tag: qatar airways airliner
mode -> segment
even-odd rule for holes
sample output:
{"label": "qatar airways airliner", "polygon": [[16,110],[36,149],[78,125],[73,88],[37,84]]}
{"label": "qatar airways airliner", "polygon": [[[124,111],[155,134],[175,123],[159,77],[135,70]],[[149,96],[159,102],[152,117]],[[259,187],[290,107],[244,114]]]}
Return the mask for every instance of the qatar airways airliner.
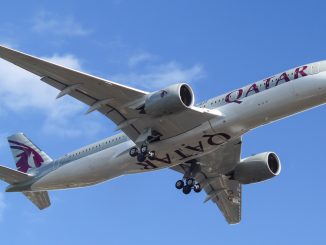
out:
{"label": "qatar airways airliner", "polygon": [[239,223],[241,219],[241,185],[255,183],[278,176],[281,170],[280,158],[273,152],[265,152],[241,159],[242,135],[255,128],[322,104],[326,103],[326,60],[300,66],[277,74],[198,104],[194,104],[194,94],[190,86],[184,83],[175,84],[154,92],[147,92],[67,68],[8,48],[0,46],[0,57],[18,66],[39,76],[40,80],[59,90],[57,98],[64,96],[70,96],[90,106],[86,113],[98,111],[114,122],[121,133],[74,151],[54,160],[34,144],[21,132],[7,138],[16,164],[17,171],[0,165],[0,179],[8,183],[7,192],[21,192],[41,210],[50,206],[48,190],[82,187],[94,185],[124,175],[169,168],[182,174],[174,186],[185,194],[201,192],[202,188],[207,194],[205,201],[212,201],[218,206],[229,224]]}

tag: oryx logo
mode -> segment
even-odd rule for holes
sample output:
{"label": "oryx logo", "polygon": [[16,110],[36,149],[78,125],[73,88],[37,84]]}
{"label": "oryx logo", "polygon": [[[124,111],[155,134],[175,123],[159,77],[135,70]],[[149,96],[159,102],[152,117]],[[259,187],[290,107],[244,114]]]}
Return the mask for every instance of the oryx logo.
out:
{"label": "oryx logo", "polygon": [[[31,168],[37,167],[35,168],[37,168],[41,166],[44,161],[40,154],[36,151],[30,147],[21,143],[14,141],[9,140],[10,146],[11,149],[15,149],[18,150],[16,156],[14,156],[18,159],[16,162],[16,166],[19,171],[27,173],[26,172]],[[13,151],[15,155],[17,151]]]}
{"label": "oryx logo", "polygon": [[167,95],[168,92],[164,90],[162,90],[160,94],[161,99],[162,98]]}

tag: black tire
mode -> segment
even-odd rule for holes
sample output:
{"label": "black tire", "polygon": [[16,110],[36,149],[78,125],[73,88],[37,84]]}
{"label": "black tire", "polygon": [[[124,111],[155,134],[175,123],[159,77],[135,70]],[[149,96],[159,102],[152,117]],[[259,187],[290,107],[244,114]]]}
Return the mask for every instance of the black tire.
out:
{"label": "black tire", "polygon": [[186,185],[191,186],[189,187],[193,187],[195,184],[195,180],[192,178],[190,178],[186,180]]}
{"label": "black tire", "polygon": [[151,160],[155,160],[156,155],[155,151],[150,151],[148,154],[148,158]]}
{"label": "black tire", "polygon": [[146,160],[146,156],[142,154],[138,154],[137,157],[137,161],[140,162],[144,162]]}
{"label": "black tire", "polygon": [[130,149],[129,154],[131,157],[136,157],[138,154],[138,148],[134,147]]}
{"label": "black tire", "polygon": [[176,188],[180,190],[181,189],[184,187],[184,183],[183,180],[178,180],[175,185]]}
{"label": "black tire", "polygon": [[141,154],[146,155],[148,152],[148,146],[146,145],[142,145],[140,149],[140,153],[143,153]]}
{"label": "black tire", "polygon": [[187,195],[191,192],[191,187],[187,185],[186,184],[183,188],[183,193]]}
{"label": "black tire", "polygon": [[198,183],[194,185],[194,192],[198,193],[201,192],[202,189],[201,188],[200,184]]}

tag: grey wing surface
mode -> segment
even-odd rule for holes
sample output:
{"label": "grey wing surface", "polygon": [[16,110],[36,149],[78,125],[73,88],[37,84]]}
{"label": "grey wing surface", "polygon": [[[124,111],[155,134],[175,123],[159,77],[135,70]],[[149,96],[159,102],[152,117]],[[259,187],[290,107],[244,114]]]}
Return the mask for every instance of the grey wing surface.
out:
{"label": "grey wing surface", "polygon": [[[138,113],[134,110],[128,108],[128,103],[134,102],[144,97],[148,93],[143,91],[132,88],[103,79],[84,73],[77,71],[55,64],[49,62],[5,47],[0,46],[0,57],[40,77],[42,81],[56,88],[61,91],[60,96],[67,94],[81,101],[90,106],[90,111],[97,110],[112,120],[115,124],[120,125],[121,123],[137,117]],[[131,123],[125,125],[124,132],[132,139],[138,137],[140,129],[135,125]]]}
{"label": "grey wing surface", "polygon": [[121,129],[130,139],[136,142],[140,135],[149,128],[158,132],[162,135],[161,139],[169,138],[187,131],[200,125],[210,119],[222,115],[216,110],[212,110],[195,107],[185,109],[179,113],[158,118],[153,118],[145,114],[140,113],[138,109],[143,105],[149,93],[140,90],[74,70],[61,66],[15,50],[0,46],[0,57],[40,77],[42,81],[52,86],[61,91],[58,96],[69,95],[90,106],[88,112],[99,111],[111,120],[117,125],[117,129]]}
{"label": "grey wing surface", "polygon": [[[230,224],[238,224],[241,220],[241,185],[238,181],[230,180],[227,175],[235,166],[240,160],[241,150],[241,138],[239,138],[228,142],[213,152],[209,153],[206,155],[195,160],[200,165],[200,168],[193,177],[198,181],[207,194],[204,202],[211,201],[217,205],[223,214],[226,220]],[[192,163],[184,163],[172,168],[174,170],[184,174],[188,171]]]}

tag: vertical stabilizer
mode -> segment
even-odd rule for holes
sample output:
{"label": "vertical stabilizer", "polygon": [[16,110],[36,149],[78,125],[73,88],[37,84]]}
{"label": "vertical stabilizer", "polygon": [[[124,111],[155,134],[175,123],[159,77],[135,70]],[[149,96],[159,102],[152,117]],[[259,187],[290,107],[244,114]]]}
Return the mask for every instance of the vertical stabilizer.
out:
{"label": "vertical stabilizer", "polygon": [[44,152],[40,149],[34,144],[22,133],[18,133],[8,137],[8,141],[18,170],[25,173],[31,170],[39,167],[52,161],[52,159]]}

